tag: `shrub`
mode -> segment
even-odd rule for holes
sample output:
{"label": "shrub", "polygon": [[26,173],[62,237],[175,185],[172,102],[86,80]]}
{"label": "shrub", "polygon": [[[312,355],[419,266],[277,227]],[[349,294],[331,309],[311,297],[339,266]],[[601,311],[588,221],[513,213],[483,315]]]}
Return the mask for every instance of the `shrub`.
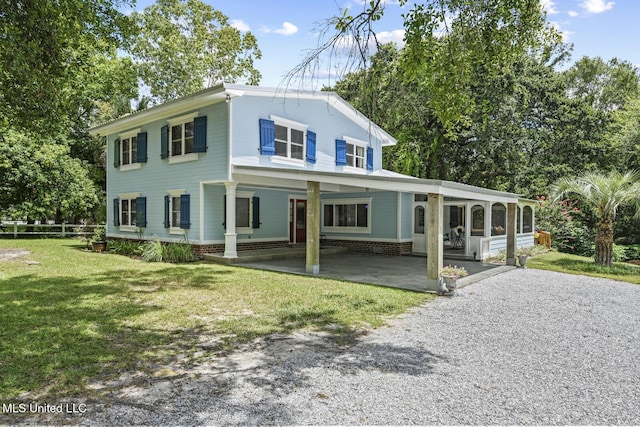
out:
{"label": "shrub", "polygon": [[144,243],[140,242],[129,241],[123,240],[115,240],[109,242],[109,251],[113,253],[130,256],[138,256],[142,254]]}
{"label": "shrub", "polygon": [[538,230],[546,231],[551,233],[552,247],[561,252],[585,255],[589,253],[594,242],[592,234],[580,219],[581,212],[576,206],[576,202],[567,199],[563,200],[555,201],[545,196],[537,196],[536,222],[536,226]]}
{"label": "shrub", "polygon": [[142,255],[143,260],[150,262],[164,262],[179,263],[195,261],[195,257],[192,251],[191,245],[187,242],[164,244],[157,238],[155,240],[146,242],[143,246]]}
{"label": "shrub", "polygon": [[636,244],[634,245],[630,245],[625,248],[625,254],[626,260],[640,260],[640,244]]}

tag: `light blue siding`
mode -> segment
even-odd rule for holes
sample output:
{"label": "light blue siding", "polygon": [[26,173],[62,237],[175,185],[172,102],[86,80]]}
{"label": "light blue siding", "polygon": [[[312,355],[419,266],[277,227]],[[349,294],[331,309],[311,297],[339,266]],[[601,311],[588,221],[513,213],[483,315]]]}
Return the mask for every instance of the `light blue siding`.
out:
{"label": "light blue siding", "polygon": [[[160,151],[161,127],[166,125],[171,116],[143,125],[141,131],[147,133],[148,160],[138,169],[123,172],[113,167],[114,155],[113,144],[119,135],[110,135],[107,139],[108,146],[107,175],[107,200],[112,200],[122,193],[138,193],[147,199],[147,226],[144,230],[144,238],[151,238],[155,236],[165,240],[180,240],[180,236],[170,234],[164,226],[164,197],[169,190],[184,189],[191,197],[191,213],[190,218],[191,226],[187,236],[190,242],[197,242],[199,238],[200,218],[199,220],[200,181],[224,180],[227,175],[227,120],[226,103],[222,102],[198,109],[199,116],[207,116],[207,153],[199,153],[199,160],[185,163],[168,164],[168,159],[160,159]],[[138,236],[133,232],[120,232],[113,224],[113,209],[108,209],[107,214],[108,234],[134,238]],[[187,111],[177,115],[180,116],[191,113]]]}
{"label": "light blue siding", "polygon": [[401,193],[401,235],[401,239],[406,240],[412,238],[413,228],[413,205],[414,195],[409,193]]}
{"label": "light blue siding", "polygon": [[268,119],[273,115],[309,126],[308,129],[316,134],[316,163],[304,162],[303,166],[286,166],[288,167],[319,171],[344,172],[346,167],[336,166],[335,149],[335,141],[346,136],[370,143],[374,151],[373,160],[373,169],[377,170],[382,168],[382,157],[381,142],[373,136],[370,137],[368,130],[359,126],[322,99],[301,99],[284,101],[281,97],[270,97],[246,95],[232,100],[232,136],[234,143],[232,151],[232,163],[240,165],[277,167],[284,167],[280,163],[272,162],[272,156],[260,154],[260,132],[259,119]]}

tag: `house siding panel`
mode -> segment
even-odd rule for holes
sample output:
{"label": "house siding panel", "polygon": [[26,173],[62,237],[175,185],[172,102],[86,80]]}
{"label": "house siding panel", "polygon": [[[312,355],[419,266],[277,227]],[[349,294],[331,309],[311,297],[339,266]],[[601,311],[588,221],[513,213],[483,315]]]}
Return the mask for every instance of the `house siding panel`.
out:
{"label": "house siding panel", "polygon": [[[307,125],[309,130],[316,133],[316,163],[305,162],[299,166],[286,165],[286,167],[300,168],[308,170],[336,172],[348,171],[342,166],[336,166],[335,147],[335,140],[346,136],[368,142],[370,141],[370,136],[368,132],[338,111],[323,99],[312,100],[304,99],[283,101],[281,97],[264,97],[247,95],[232,100],[232,134],[235,141],[243,141],[234,145],[232,155],[232,162],[237,165],[275,167],[282,168],[283,164],[272,160],[272,156],[260,155],[260,134],[259,119],[268,119],[273,115]],[[371,144],[373,149],[373,170],[381,169],[382,163],[382,155],[381,142],[371,135]],[[367,172],[363,168],[362,173]]]}
{"label": "house siding panel", "polygon": [[[112,167],[114,160],[113,150],[108,150],[107,191],[107,200],[111,200],[124,193],[138,193],[147,199],[147,226],[144,230],[144,238],[158,236],[161,240],[176,241],[187,238],[192,242],[198,242],[199,236],[200,218],[199,214],[200,188],[200,181],[224,180],[227,175],[227,120],[226,103],[222,102],[197,109],[199,116],[207,116],[207,152],[199,154],[199,160],[184,163],[170,164],[168,159],[161,159],[161,129],[171,116],[142,125],[142,131],[147,133],[147,161],[139,169],[124,171]],[[164,198],[168,190],[184,189],[191,196],[190,215],[191,228],[185,236],[173,235],[164,226]],[[126,238],[136,238],[138,234],[131,232],[121,232],[113,224],[113,211],[108,209],[108,235]],[[106,140],[111,147],[118,135],[110,135]]]}

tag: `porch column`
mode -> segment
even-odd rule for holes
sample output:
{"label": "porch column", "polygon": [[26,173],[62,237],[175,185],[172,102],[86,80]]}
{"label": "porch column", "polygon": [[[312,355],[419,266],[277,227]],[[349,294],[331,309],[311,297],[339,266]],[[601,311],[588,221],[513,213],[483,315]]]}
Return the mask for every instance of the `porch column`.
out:
{"label": "porch column", "polygon": [[306,251],[306,272],[315,275],[319,274],[320,264],[320,186],[319,182],[307,181],[307,209],[306,226],[307,230]]}
{"label": "porch column", "polygon": [[506,228],[507,236],[506,259],[506,264],[512,266],[516,265],[515,253],[516,247],[516,243],[517,211],[517,203],[507,203],[507,221]]}
{"label": "porch column", "polygon": [[225,248],[223,258],[237,258],[237,244],[236,221],[236,191],[237,183],[233,182],[225,182],[226,192],[226,209]]}
{"label": "porch column", "polygon": [[435,194],[429,193],[427,203],[427,291],[437,292],[440,288],[439,284],[441,271],[443,266],[443,208],[444,196],[441,194]]}

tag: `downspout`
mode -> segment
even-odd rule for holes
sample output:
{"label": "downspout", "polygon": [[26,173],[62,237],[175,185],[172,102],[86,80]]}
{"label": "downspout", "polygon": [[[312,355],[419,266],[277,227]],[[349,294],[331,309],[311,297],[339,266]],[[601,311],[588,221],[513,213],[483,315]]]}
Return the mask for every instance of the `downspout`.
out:
{"label": "downspout", "polygon": [[232,96],[228,93],[226,94],[227,114],[227,169],[227,181],[230,182],[232,181],[232,126]]}

